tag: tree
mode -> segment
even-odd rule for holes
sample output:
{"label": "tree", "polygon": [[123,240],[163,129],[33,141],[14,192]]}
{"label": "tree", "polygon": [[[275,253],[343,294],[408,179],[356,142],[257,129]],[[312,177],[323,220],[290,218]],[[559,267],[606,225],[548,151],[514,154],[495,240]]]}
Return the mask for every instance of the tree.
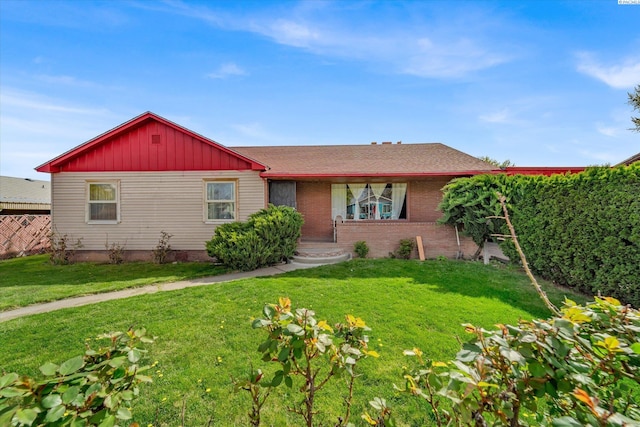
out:
{"label": "tree", "polygon": [[[633,93],[628,93],[628,104],[633,106],[634,111],[640,111],[640,85],[637,85]],[[640,117],[631,117],[631,119],[634,124],[635,128],[631,128],[632,131],[640,132]]]}
{"label": "tree", "polygon": [[513,163],[508,159],[502,162],[500,162],[497,160],[487,156],[481,156],[477,158],[479,159],[486,162],[491,164],[501,169],[506,169],[504,168],[515,166],[515,164]]}

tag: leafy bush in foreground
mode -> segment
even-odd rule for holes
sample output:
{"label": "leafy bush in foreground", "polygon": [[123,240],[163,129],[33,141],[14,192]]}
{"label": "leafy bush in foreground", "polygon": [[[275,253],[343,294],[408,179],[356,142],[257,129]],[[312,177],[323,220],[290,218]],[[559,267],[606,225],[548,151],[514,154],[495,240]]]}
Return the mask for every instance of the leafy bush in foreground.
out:
{"label": "leafy bush in foreground", "polygon": [[132,418],[129,408],[132,401],[139,393],[139,383],[151,382],[151,378],[142,374],[151,367],[138,365],[146,350],[137,347],[142,343],[150,343],[154,340],[146,336],[145,330],[130,330],[126,333],[117,332],[98,337],[98,339],[110,339],[109,345],[95,350],[88,347],[83,356],[77,356],[58,365],[47,363],[39,368],[45,378],[39,381],[13,372],[0,377],[0,425],[5,426],[55,425],[62,426],[73,426],[96,425],[103,427],[115,426]]}
{"label": "leafy bush in foreground", "polygon": [[215,258],[230,269],[248,271],[278,263],[290,259],[294,254],[301,231],[303,220],[301,214],[291,207],[270,205],[268,209],[263,209],[251,215],[247,222],[237,222],[222,224],[216,228],[213,238],[205,244],[209,255]]}
{"label": "leafy bush in foreground", "polygon": [[264,318],[255,319],[252,324],[252,328],[264,330],[267,334],[266,340],[259,345],[258,350],[262,355],[262,360],[280,365],[273,378],[267,380],[260,370],[251,370],[249,377],[241,380],[235,380],[236,391],[243,390],[250,392],[252,400],[252,409],[249,415],[252,426],[260,426],[260,410],[273,388],[284,383],[291,390],[299,390],[301,400],[296,403],[292,392],[292,402],[286,404],[286,409],[302,417],[306,426],[311,427],[316,413],[314,408],[316,396],[331,379],[346,377],[345,385],[347,389],[343,400],[345,405],[344,414],[339,416],[335,426],[339,427],[349,425],[354,385],[357,377],[356,366],[359,361],[367,356],[378,357],[377,352],[369,349],[367,332],[371,330],[362,319],[350,315],[346,315],[346,323],[337,323],[333,327],[323,320],[317,321],[314,311],[304,308],[293,309],[289,298],[280,298],[278,304],[266,304],[263,310]]}
{"label": "leafy bush in foreground", "polygon": [[[464,345],[454,360],[446,363],[422,359],[422,351],[416,348],[403,352],[417,360],[416,366],[404,372],[405,385],[399,390],[426,401],[435,424],[465,426],[505,426],[552,425],[557,427],[600,426],[627,426],[640,425],[640,315],[638,311],[623,305],[613,298],[599,298],[583,307],[567,300],[561,316],[546,320],[521,321],[517,326],[501,325],[495,330],[487,330],[466,324],[466,330],[475,337]],[[389,413],[375,419],[367,415],[370,425],[388,425]]]}

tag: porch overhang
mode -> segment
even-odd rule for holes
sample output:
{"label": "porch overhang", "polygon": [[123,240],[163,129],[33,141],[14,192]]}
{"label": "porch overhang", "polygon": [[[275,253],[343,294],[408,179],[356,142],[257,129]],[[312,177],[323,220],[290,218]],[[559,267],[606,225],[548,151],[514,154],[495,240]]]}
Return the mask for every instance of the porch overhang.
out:
{"label": "porch overhang", "polygon": [[408,173],[402,172],[384,172],[380,173],[372,172],[336,173],[293,173],[279,172],[275,173],[268,170],[261,173],[260,176],[266,179],[281,180],[321,180],[344,181],[355,178],[360,179],[384,179],[395,180],[402,179],[438,177],[463,177],[491,173],[499,173],[499,171],[493,170],[476,170],[454,171],[422,172],[412,172]]}

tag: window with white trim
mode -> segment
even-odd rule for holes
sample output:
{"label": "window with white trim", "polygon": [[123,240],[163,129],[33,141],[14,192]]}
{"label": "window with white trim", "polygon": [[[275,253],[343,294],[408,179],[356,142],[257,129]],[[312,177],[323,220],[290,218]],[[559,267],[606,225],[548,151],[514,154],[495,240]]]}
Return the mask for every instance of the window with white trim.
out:
{"label": "window with white trim", "polygon": [[332,215],[334,219],[339,216],[346,220],[393,220],[406,219],[406,183],[348,183],[346,184],[332,184]]}
{"label": "window with white trim", "polygon": [[236,211],[237,204],[236,201],[236,193],[237,181],[207,181],[205,184],[205,221],[214,221],[235,220],[237,216]]}
{"label": "window with white trim", "polygon": [[117,223],[119,220],[119,186],[117,181],[108,181],[104,182],[87,182],[87,222],[92,223]]}

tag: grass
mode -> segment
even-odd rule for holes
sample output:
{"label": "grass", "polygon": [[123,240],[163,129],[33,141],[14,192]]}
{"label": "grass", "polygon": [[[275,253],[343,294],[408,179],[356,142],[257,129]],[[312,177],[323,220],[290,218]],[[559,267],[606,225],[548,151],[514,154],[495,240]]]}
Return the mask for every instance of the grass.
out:
{"label": "grass", "polygon": [[[346,263],[292,272],[272,277],[258,278],[142,296],[42,314],[0,323],[0,371],[37,375],[37,368],[47,361],[61,362],[82,352],[86,338],[110,331],[143,326],[159,339],[150,347],[149,362],[158,361],[152,385],[145,386],[133,409],[135,419],[142,425],[179,425],[182,405],[186,402],[186,425],[206,425],[211,418],[213,425],[248,425],[249,396],[233,393],[230,378],[242,375],[250,364],[268,371],[255,349],[265,337],[250,327],[251,318],[260,316],[263,304],[275,302],[279,296],[289,296],[295,307],[307,307],[316,311],[318,319],[326,319],[330,324],[342,321],[347,312],[363,318],[371,328],[371,346],[381,354],[381,359],[367,359],[361,362],[361,376],[356,387],[352,421],[362,426],[359,415],[368,409],[367,402],[376,396],[384,397],[392,405],[403,425],[427,425],[427,409],[393,391],[393,383],[402,384],[403,349],[420,347],[428,358],[448,361],[460,347],[456,337],[465,338],[461,323],[472,323],[489,329],[498,323],[514,323],[522,318],[549,317],[548,312],[523,274],[504,267],[485,266],[479,263],[446,261],[354,260]],[[282,408],[296,396],[283,386],[264,406],[264,425],[300,425],[302,421]],[[337,383],[319,398],[318,425],[333,425],[341,409],[342,387]],[[555,304],[563,299],[564,293],[545,284]],[[572,294],[570,298],[582,303],[585,298]]]}
{"label": "grass", "polygon": [[131,263],[116,265],[112,264],[78,263],[67,265],[51,265],[46,254],[0,261],[0,311],[71,297],[119,290],[153,284],[171,282],[193,278],[218,275],[227,272],[225,268],[208,263],[183,263],[171,264]]}

